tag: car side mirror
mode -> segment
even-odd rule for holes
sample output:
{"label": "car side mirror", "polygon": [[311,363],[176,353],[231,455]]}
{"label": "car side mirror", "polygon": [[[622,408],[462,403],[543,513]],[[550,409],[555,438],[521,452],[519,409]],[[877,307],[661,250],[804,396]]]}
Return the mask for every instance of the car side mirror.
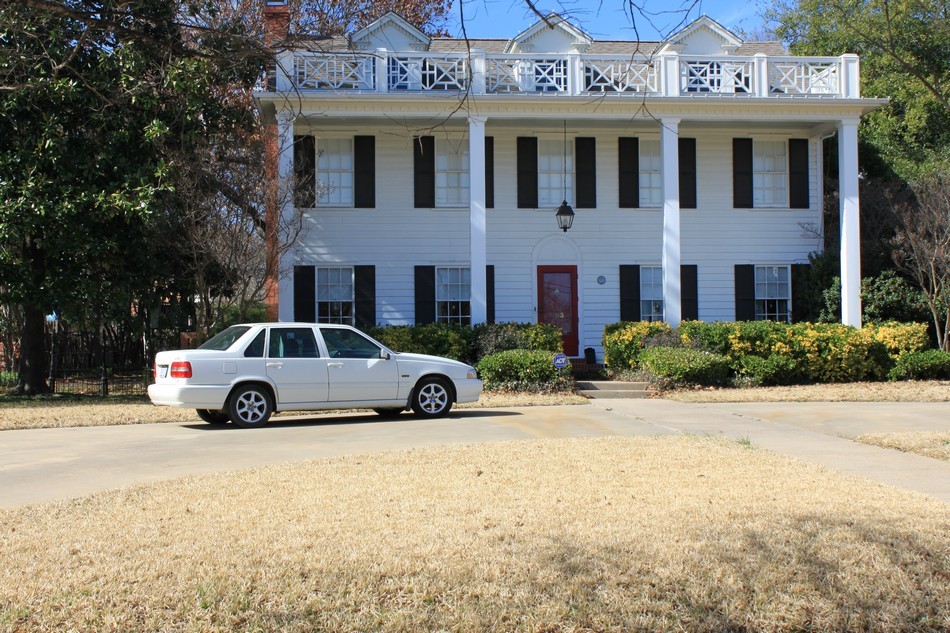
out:
{"label": "car side mirror", "polygon": [[391,359],[391,355],[388,351],[384,350],[381,350],[379,355],[380,359],[385,360],[389,360]]}

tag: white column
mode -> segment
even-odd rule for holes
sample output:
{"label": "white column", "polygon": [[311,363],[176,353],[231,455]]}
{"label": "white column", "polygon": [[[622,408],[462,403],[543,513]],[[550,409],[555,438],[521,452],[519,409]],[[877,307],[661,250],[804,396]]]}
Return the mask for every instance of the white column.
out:
{"label": "white column", "polygon": [[754,55],[753,62],[754,93],[756,97],[765,98],[769,96],[768,59],[766,55],[762,53],[758,53]]}
{"label": "white column", "polygon": [[841,261],[841,293],[842,323],[856,327],[862,326],[860,287],[861,278],[860,265],[859,176],[858,165],[858,118],[842,120],[838,125],[839,161],[839,186],[841,241],[840,255]]}
{"label": "white column", "polygon": [[286,110],[278,113],[278,136],[277,205],[280,218],[275,235],[281,253],[278,268],[278,321],[292,321],[294,317],[294,290],[293,283],[294,249],[286,247],[284,242],[288,227],[292,226],[294,214],[293,165],[294,114]]}
{"label": "white column", "polygon": [[487,319],[487,282],[486,275],[487,253],[485,195],[485,117],[469,116],[470,203],[470,246],[471,292],[470,304],[472,324],[485,323]]}
{"label": "white column", "polygon": [[386,48],[378,48],[375,52],[375,61],[376,67],[375,72],[376,92],[381,93],[388,93],[388,53]]}
{"label": "white column", "polygon": [[663,199],[662,268],[663,278],[664,320],[673,327],[677,327],[681,319],[680,238],[679,164],[678,151],[678,127],[680,120],[675,118],[662,118],[660,122],[661,128],[661,144]]}
{"label": "white column", "polygon": [[471,49],[469,61],[471,68],[471,92],[478,95],[486,93],[486,54],[484,50],[478,49]]}
{"label": "white column", "polygon": [[858,55],[854,54],[843,54],[841,57],[841,81],[840,92],[842,97],[855,99],[860,98],[860,90],[859,71],[860,63]]}
{"label": "white column", "polygon": [[661,77],[661,92],[663,96],[672,97],[676,97],[680,95],[680,85],[681,79],[680,74],[679,57],[677,53],[671,51],[667,51],[660,54],[660,60],[662,72]]}

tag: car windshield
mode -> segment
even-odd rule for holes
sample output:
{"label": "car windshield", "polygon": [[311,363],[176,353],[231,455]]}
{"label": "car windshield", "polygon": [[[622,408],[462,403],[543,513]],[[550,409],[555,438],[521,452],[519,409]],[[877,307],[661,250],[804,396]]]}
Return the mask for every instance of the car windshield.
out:
{"label": "car windshield", "polygon": [[238,339],[251,328],[248,326],[232,326],[221,332],[199,346],[199,349],[222,351],[229,349]]}

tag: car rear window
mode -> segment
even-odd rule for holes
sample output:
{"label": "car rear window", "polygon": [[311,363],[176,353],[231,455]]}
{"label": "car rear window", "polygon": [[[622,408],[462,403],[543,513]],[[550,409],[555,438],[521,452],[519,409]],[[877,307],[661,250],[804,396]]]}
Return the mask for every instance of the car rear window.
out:
{"label": "car rear window", "polygon": [[248,326],[232,326],[219,333],[201,345],[199,349],[222,351],[229,349],[238,339],[251,328]]}

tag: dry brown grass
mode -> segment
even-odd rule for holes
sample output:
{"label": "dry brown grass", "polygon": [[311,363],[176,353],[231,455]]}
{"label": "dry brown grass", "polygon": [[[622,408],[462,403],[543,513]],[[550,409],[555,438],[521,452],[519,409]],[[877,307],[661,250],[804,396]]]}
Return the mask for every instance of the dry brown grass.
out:
{"label": "dry brown grass", "polygon": [[917,432],[915,433],[881,433],[860,435],[856,439],[861,442],[887,448],[892,448],[906,452],[914,453],[950,462],[950,432]]}
{"label": "dry brown grass", "polygon": [[[193,409],[185,409],[154,406],[145,399],[129,399],[116,403],[90,398],[80,399],[55,397],[4,403],[0,408],[0,430],[111,425],[194,422],[198,419]],[[491,408],[548,405],[586,404],[586,398],[572,394],[541,394],[494,392],[484,392],[478,402],[459,405],[460,408],[480,407]],[[306,412],[309,415],[339,414],[335,412]],[[288,412],[280,415],[301,415],[305,412]]]}
{"label": "dry brown grass", "polygon": [[908,381],[906,382],[865,382],[817,385],[802,385],[782,387],[684,389],[662,393],[662,397],[682,402],[804,402],[808,401],[825,402],[851,401],[860,402],[894,401],[903,402],[939,402],[950,401],[950,381]]}
{"label": "dry brown grass", "polygon": [[950,506],[926,497],[848,477],[716,439],[679,437],[551,440],[443,448],[335,459],[168,482],[61,503],[0,512],[0,630],[328,631],[483,630],[562,631],[593,630],[946,630],[950,621]]}

